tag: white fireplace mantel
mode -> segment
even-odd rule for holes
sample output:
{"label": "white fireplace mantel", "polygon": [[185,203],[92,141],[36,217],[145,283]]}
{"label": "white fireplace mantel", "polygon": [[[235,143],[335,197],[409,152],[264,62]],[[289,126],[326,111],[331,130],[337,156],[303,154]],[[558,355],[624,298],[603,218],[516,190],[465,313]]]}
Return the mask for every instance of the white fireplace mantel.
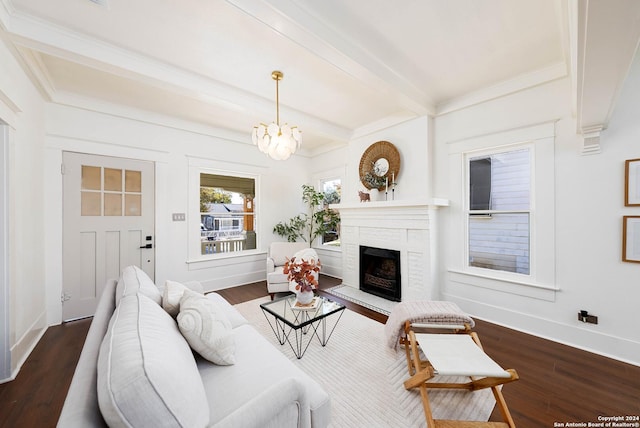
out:
{"label": "white fireplace mantel", "polygon": [[400,251],[402,301],[434,298],[433,276],[435,272],[435,236],[432,232],[437,220],[437,212],[439,208],[448,206],[448,201],[443,199],[413,200],[379,201],[329,205],[333,209],[339,211],[341,218],[341,229],[340,233],[343,262],[343,284],[359,289],[360,274],[359,263],[360,245]]}
{"label": "white fireplace mantel", "polygon": [[404,200],[382,201],[351,203],[332,204],[328,207],[339,211],[348,210],[362,210],[360,209],[368,210],[374,208],[384,209],[403,208],[413,208],[444,207],[449,206],[449,201],[446,199],[435,198],[430,200]]}

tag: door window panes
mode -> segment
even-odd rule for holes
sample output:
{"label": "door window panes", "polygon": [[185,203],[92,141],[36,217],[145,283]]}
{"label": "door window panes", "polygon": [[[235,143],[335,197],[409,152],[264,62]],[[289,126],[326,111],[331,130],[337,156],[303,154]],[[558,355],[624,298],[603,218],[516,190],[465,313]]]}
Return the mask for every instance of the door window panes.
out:
{"label": "door window panes", "polygon": [[102,211],[101,198],[101,193],[93,192],[87,192],[83,191],[81,194],[81,216],[100,216]]}
{"label": "door window panes", "polygon": [[122,195],[118,193],[115,194],[111,193],[104,193],[104,216],[122,216]]}
{"label": "door window panes", "polygon": [[83,165],[81,169],[81,216],[142,216],[142,180],[141,171],[126,170]]}
{"label": "door window panes", "polygon": [[125,216],[141,216],[141,195],[131,194],[125,194]]}
{"label": "door window panes", "polygon": [[84,166],[83,164],[81,171],[81,186],[83,190],[101,190],[101,168],[93,166]]}
{"label": "door window panes", "polygon": [[141,172],[137,171],[125,170],[125,192],[141,192]]}

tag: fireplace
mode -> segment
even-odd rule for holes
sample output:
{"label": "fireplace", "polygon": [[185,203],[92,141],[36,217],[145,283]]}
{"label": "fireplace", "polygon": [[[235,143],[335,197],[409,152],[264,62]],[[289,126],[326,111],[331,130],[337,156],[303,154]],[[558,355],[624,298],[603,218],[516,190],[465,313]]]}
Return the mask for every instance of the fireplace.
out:
{"label": "fireplace", "polygon": [[360,290],[393,301],[401,301],[401,297],[400,252],[395,250],[383,249],[365,246],[360,246]]}

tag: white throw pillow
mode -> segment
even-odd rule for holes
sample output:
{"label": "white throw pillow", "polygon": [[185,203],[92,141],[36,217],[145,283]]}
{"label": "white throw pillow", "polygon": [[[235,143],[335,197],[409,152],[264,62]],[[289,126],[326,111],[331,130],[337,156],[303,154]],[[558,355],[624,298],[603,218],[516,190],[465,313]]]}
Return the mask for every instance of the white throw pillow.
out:
{"label": "white throw pillow", "polygon": [[190,290],[186,289],[180,302],[180,311],[177,318],[179,329],[191,347],[204,358],[218,365],[230,365],[235,363],[235,340],[230,323],[221,310],[211,301],[204,296]]}
{"label": "white throw pillow", "polygon": [[301,261],[303,260],[307,262],[316,261],[318,260],[318,256],[316,251],[314,249],[310,248],[305,248],[305,249],[298,251],[294,254],[296,261]]}
{"label": "white throw pillow", "polygon": [[118,282],[115,296],[116,302],[117,306],[123,296],[134,295],[139,292],[148,297],[159,305],[162,303],[162,295],[154,283],[146,273],[137,266],[132,265],[123,269],[122,275]]}
{"label": "white throw pillow", "polygon": [[162,302],[162,308],[174,318],[178,315],[180,306],[180,301],[186,288],[183,284],[170,280],[166,280],[165,284],[163,297]]}
{"label": "white throw pillow", "polygon": [[97,391],[99,407],[105,420],[110,427],[203,427],[208,425],[210,413],[205,390],[192,351],[180,333],[174,320],[158,305],[141,293],[123,297],[113,314],[100,348],[97,367]]}

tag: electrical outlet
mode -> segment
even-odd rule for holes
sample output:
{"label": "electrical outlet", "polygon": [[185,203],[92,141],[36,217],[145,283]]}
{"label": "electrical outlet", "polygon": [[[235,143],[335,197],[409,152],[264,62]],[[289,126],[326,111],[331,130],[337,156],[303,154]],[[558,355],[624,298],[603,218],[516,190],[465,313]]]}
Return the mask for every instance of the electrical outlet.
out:
{"label": "electrical outlet", "polygon": [[185,221],[186,217],[185,213],[173,213],[172,216],[172,220],[175,221]]}
{"label": "electrical outlet", "polygon": [[584,310],[581,310],[578,314],[578,320],[582,322],[587,323],[598,324],[598,317],[594,315],[588,314],[588,311]]}

